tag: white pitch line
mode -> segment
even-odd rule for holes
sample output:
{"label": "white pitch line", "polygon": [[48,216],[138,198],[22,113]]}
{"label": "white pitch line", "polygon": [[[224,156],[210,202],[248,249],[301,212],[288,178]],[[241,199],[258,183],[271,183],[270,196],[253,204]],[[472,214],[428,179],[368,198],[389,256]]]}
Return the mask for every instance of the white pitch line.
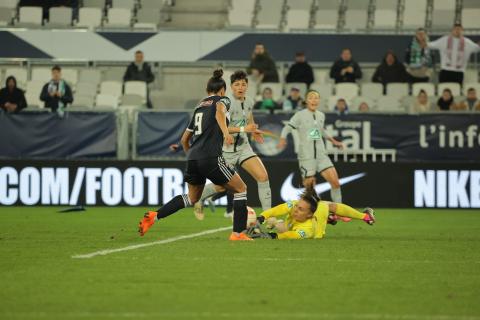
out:
{"label": "white pitch line", "polygon": [[181,240],[199,237],[210,234],[228,230],[232,228],[230,225],[229,227],[225,227],[203,231],[202,232],[186,235],[179,236],[162,240],[134,245],[131,245],[126,247],[114,249],[110,249],[98,251],[86,254],[76,255],[72,256],[72,258],[79,259],[88,259],[97,256],[126,251],[133,250],[146,247],[163,244],[169,243]]}

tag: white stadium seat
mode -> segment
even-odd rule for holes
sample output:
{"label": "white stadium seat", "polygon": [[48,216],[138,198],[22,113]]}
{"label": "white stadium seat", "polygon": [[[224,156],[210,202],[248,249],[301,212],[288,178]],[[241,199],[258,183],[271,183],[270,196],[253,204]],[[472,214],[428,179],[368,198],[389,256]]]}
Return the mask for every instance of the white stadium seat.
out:
{"label": "white stadium seat", "polygon": [[321,99],[329,99],[327,98],[333,95],[333,85],[330,83],[322,83],[324,84],[317,83],[313,83],[310,88],[311,89],[316,91],[319,92]]}
{"label": "white stadium seat", "polygon": [[414,83],[412,86],[412,94],[413,96],[417,96],[421,89],[422,90],[423,89],[427,94],[429,96],[435,96],[435,88],[434,84],[430,83]]}
{"label": "white stadium seat", "polygon": [[19,19],[18,24],[21,25],[30,26],[28,25],[35,26],[40,26],[42,25],[43,17],[43,8],[41,7],[20,7],[19,12]]}
{"label": "white stadium seat", "polygon": [[382,96],[383,96],[383,85],[379,83],[363,83],[361,86],[361,95],[375,100]]}
{"label": "white stadium seat", "polygon": [[105,0],[83,0],[83,5],[84,7],[93,8],[98,8],[103,9],[105,6]]}
{"label": "white stadium seat", "polygon": [[79,17],[76,26],[81,27],[86,27],[90,29],[92,29],[101,26],[102,22],[102,9],[93,7],[92,8],[88,7],[89,8],[82,7],[84,8],[80,8],[79,13]]}
{"label": "white stadium seat", "polygon": [[249,28],[252,24],[253,14],[255,7],[255,0],[232,0],[232,8],[229,12],[228,17],[230,27],[245,27]]}
{"label": "white stadium seat", "polygon": [[358,84],[354,83],[339,83],[335,85],[335,95],[338,96],[342,97],[346,99],[350,100],[354,97],[359,95],[359,88]]}
{"label": "white stadium seat", "polygon": [[94,84],[96,86],[98,86],[101,80],[101,74],[99,70],[97,69],[81,69],[80,72],[78,82],[86,82]]}
{"label": "white stadium seat", "polygon": [[282,16],[283,5],[284,1],[282,0],[261,0],[260,2],[259,11],[256,17],[257,21],[256,29],[278,29],[280,25]]}
{"label": "white stadium seat", "polygon": [[78,82],[76,88],[76,95],[89,96],[93,98],[97,93],[97,85],[94,84],[89,82]]}
{"label": "white stadium seat", "polygon": [[62,78],[70,85],[74,87],[77,85],[78,79],[78,71],[77,69],[69,68],[62,68]]}
{"label": "white stadium seat", "polygon": [[286,2],[288,7],[287,16],[287,25],[289,29],[308,29],[310,20],[310,12],[312,4],[312,0],[290,0]]}
{"label": "white stadium seat", "polygon": [[72,104],[72,107],[77,107],[77,108],[81,107],[92,108],[94,104],[94,96],[92,96],[86,95],[88,96],[76,94],[74,96],[74,100]]}
{"label": "white stadium seat", "polygon": [[377,101],[377,110],[387,112],[403,112],[407,111],[405,109],[398,98],[393,97],[389,96],[381,96]]}
{"label": "white stadium seat", "polygon": [[479,20],[480,14],[480,9],[472,9],[474,8],[467,9],[463,8],[465,9],[462,9],[462,24],[465,29],[480,29],[480,18]]}
{"label": "white stadium seat", "polygon": [[118,106],[118,97],[113,95],[105,94],[98,94],[96,97],[95,102],[95,106],[98,107],[117,108]]}
{"label": "white stadium seat", "polygon": [[100,93],[103,94],[115,96],[118,100],[121,96],[122,94],[122,83],[117,81],[103,81],[100,85]]}
{"label": "white stadium seat", "polygon": [[15,9],[8,8],[4,8],[0,7],[0,26],[7,26],[11,25],[14,17],[16,13],[15,14]]}
{"label": "white stadium seat", "polygon": [[32,71],[31,76],[31,80],[35,81],[35,80],[39,81],[43,81],[45,83],[51,80],[52,74],[51,68],[47,68],[40,67],[36,68],[33,68]]}
{"label": "white stadium seat", "polygon": [[387,91],[387,96],[394,97],[399,99],[409,95],[409,88],[407,83],[389,83],[388,85],[387,83],[387,88],[386,93]]}
{"label": "white stadium seat", "polygon": [[447,88],[451,90],[454,97],[455,96],[460,96],[461,94],[461,88],[460,84],[456,83],[449,82],[447,83],[439,83],[437,86],[437,94],[440,95],[442,94],[443,90]]}
{"label": "white stadium seat", "polygon": [[397,16],[397,12],[393,10],[383,9],[378,9],[375,11],[374,28],[377,29],[394,29],[396,26]]}
{"label": "white stadium seat", "polygon": [[110,8],[108,11],[107,20],[105,24],[105,27],[128,27],[131,25],[132,11],[128,9],[124,8]]}
{"label": "white stadium seat", "polygon": [[410,29],[415,29],[419,27],[424,27],[426,20],[427,0],[404,0],[405,2],[404,6],[403,23],[403,28]]}
{"label": "white stadium seat", "polygon": [[145,99],[147,95],[147,86],[145,82],[141,81],[126,81],[124,85],[124,94],[133,94],[138,95]]}
{"label": "white stadium seat", "polygon": [[112,8],[125,8],[131,10],[133,10],[135,6],[135,0],[112,0]]}
{"label": "white stadium seat", "polygon": [[49,20],[46,24],[47,26],[51,28],[70,27],[72,24],[72,12],[73,12],[71,8],[63,7],[52,7],[49,11]]}
{"label": "white stadium seat", "polygon": [[363,10],[359,10],[355,9],[351,10],[350,9],[346,11],[345,22],[345,29],[366,29],[368,12],[366,8]]}
{"label": "white stadium seat", "polygon": [[0,1],[0,7],[3,8],[16,9],[16,8],[18,4],[19,0],[4,0]]}

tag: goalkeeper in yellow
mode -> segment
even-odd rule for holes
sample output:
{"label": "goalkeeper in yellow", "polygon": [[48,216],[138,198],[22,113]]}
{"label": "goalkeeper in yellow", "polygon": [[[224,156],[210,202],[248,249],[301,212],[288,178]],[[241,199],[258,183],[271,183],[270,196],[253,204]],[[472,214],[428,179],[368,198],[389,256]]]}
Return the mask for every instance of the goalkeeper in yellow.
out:
{"label": "goalkeeper in yellow", "polygon": [[[374,211],[370,208],[366,208],[363,213],[358,211],[347,205],[333,202],[321,201],[313,188],[309,188],[301,195],[299,200],[291,201],[287,202],[265,211],[257,218],[257,225],[248,230],[249,235],[254,238],[289,239],[302,239],[309,238],[320,239],[324,237],[327,223],[336,224],[337,220],[342,217],[347,217],[353,219],[362,220],[372,226],[375,222]],[[285,221],[276,220],[277,217],[285,217]],[[261,231],[265,229],[272,230],[276,228],[276,232],[266,231]]]}

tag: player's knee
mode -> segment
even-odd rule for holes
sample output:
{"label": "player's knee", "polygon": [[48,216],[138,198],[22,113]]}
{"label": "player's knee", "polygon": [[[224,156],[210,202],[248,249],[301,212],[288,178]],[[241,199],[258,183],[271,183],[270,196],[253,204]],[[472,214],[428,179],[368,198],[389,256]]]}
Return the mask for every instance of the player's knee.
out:
{"label": "player's knee", "polygon": [[341,186],[339,181],[337,180],[333,181],[332,180],[331,185],[332,189],[339,189],[340,187]]}
{"label": "player's knee", "polygon": [[199,201],[201,196],[201,195],[194,194],[190,194],[189,197],[190,202],[192,205]]}
{"label": "player's knee", "polygon": [[267,173],[266,172],[261,174],[257,177],[257,182],[268,182],[269,178]]}
{"label": "player's knee", "polygon": [[247,187],[245,183],[242,182],[236,189],[235,192],[238,193],[242,193],[247,191]]}

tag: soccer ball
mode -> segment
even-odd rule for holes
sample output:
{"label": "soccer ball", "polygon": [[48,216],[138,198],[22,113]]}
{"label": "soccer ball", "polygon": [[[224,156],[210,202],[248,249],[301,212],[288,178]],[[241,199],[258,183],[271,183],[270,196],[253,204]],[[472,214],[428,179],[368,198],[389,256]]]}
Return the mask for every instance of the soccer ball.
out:
{"label": "soccer ball", "polygon": [[248,228],[255,225],[256,224],[256,220],[257,216],[255,210],[253,208],[249,207],[247,207],[247,213],[248,211],[247,218],[247,228]]}

